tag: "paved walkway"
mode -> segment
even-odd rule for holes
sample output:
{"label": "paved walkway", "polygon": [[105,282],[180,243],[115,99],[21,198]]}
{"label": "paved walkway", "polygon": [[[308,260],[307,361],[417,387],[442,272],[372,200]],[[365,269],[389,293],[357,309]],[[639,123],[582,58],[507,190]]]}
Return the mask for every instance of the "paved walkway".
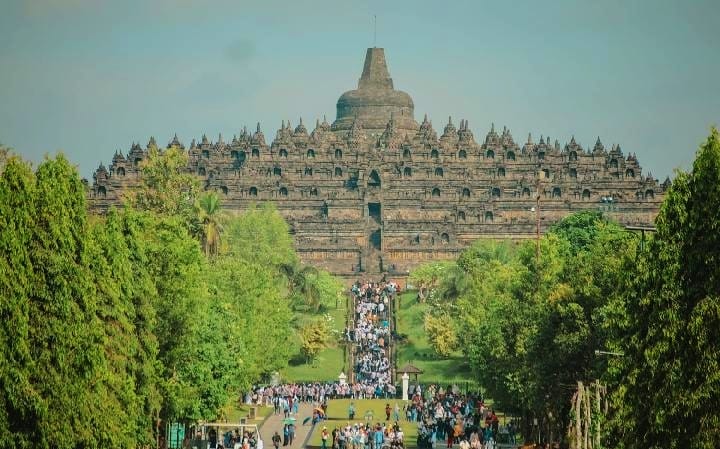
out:
{"label": "paved walkway", "polygon": [[[303,449],[306,438],[313,428],[310,423],[303,425],[302,423],[305,418],[312,416],[313,406],[311,403],[300,403],[298,414],[292,416],[296,418],[296,428],[294,441],[292,446],[288,445],[284,449],[295,448]],[[273,449],[272,440],[273,435],[277,431],[282,439],[283,433],[283,428],[284,414],[281,413],[277,415],[273,414],[267,418],[260,429],[260,433],[264,444],[264,449]]]}

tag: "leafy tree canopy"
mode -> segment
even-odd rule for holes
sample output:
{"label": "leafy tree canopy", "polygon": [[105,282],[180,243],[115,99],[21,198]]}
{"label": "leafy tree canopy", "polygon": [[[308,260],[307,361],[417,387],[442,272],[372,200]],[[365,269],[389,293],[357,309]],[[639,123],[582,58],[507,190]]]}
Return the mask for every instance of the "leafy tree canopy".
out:
{"label": "leafy tree canopy", "polygon": [[720,448],[720,292],[720,150],[720,135],[715,128],[698,150],[691,173],[678,172],[656,220],[657,234],[637,260],[637,268],[625,278],[623,299],[619,304],[627,318],[617,322],[618,346],[625,355],[612,363],[618,388],[614,393],[614,403],[617,410],[613,424],[619,447],[676,448]]}

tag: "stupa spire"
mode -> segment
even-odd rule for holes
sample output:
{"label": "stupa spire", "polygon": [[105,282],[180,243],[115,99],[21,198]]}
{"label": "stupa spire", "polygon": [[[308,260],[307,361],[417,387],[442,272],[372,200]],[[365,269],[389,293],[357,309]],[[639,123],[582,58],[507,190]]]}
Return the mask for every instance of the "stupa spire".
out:
{"label": "stupa spire", "polygon": [[366,57],[362,74],[358,84],[358,89],[393,89],[393,83],[388,70],[385,58],[384,49],[382,48],[373,47],[367,49]]}

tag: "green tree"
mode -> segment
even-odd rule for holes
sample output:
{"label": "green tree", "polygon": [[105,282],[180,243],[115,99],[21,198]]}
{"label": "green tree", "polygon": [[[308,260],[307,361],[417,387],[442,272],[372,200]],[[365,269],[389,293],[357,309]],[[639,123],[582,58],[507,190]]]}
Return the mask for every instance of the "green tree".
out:
{"label": "green tree", "polygon": [[[608,334],[606,322],[612,315],[607,309],[612,299],[619,295],[619,282],[627,255],[634,254],[634,237],[598,214],[582,213],[563,220],[541,240],[540,259],[536,259],[535,242],[524,242],[515,251],[508,244],[476,243],[459,257],[457,266],[467,271],[469,284],[452,309],[463,349],[488,393],[504,410],[522,414],[529,421],[536,417],[543,427],[557,435],[562,435],[568,423],[570,396],[567,386],[574,385],[579,380],[594,380],[601,374],[594,357],[594,350],[607,347]],[[584,233],[588,238],[576,238]]]}
{"label": "green tree", "polygon": [[217,307],[221,308],[226,317],[215,324],[226,333],[229,339],[229,356],[236,357],[241,364],[237,372],[239,376],[234,382],[244,388],[266,375],[287,365],[290,352],[289,340],[292,334],[290,323],[292,317],[289,302],[282,294],[275,274],[267,267],[236,258],[229,254],[222,255],[210,266],[210,289]]}
{"label": "green tree", "polygon": [[[253,383],[288,364],[292,314],[280,267],[298,264],[285,221],[270,207],[230,221],[236,233],[224,253],[213,238],[204,238],[204,252],[192,230],[191,190],[183,187],[180,153],[153,151],[146,172],[148,184],[138,197],[137,209],[128,207],[88,221],[85,202],[85,189],[76,172],[62,155],[41,164],[35,173],[20,159],[10,156],[0,174],[0,309],[0,343],[6,349],[0,353],[0,447],[108,447],[129,448],[152,443],[157,435],[156,423],[163,420],[217,419],[222,408]],[[210,193],[199,202],[205,237],[219,230],[218,198]],[[337,284],[326,272],[317,272],[311,279],[322,304],[337,293]]]}
{"label": "green tree", "polygon": [[424,327],[431,345],[436,354],[445,357],[449,356],[452,352],[456,350],[458,346],[458,340],[452,318],[447,314],[442,314],[426,313],[424,320]]}
{"label": "green tree", "polygon": [[130,202],[134,208],[140,210],[151,211],[164,216],[171,216],[180,217],[186,224],[191,234],[197,236],[201,235],[201,229],[199,224],[197,200],[200,187],[198,179],[187,171],[188,157],[184,151],[174,146],[166,150],[159,149],[155,146],[150,146],[148,156],[141,164],[142,174],[142,186],[130,194]]}
{"label": "green tree", "polygon": [[290,282],[291,294],[297,298],[296,303],[298,302],[314,311],[319,310],[322,303],[321,292],[318,283],[319,272],[315,267],[309,266],[300,266],[291,276]]}
{"label": "green tree", "polygon": [[201,241],[206,257],[216,256],[219,251],[222,226],[220,222],[221,218],[221,205],[219,197],[216,192],[209,192],[200,196],[199,205],[199,219],[202,226],[202,236]]}
{"label": "green tree", "polygon": [[614,428],[623,447],[710,449],[720,447],[720,370],[717,365],[720,358],[720,206],[720,135],[715,128],[699,150],[690,173],[678,172],[656,219],[657,234],[649,243],[647,251],[639,255],[636,268],[627,278],[624,306],[627,319],[621,322],[618,341],[620,350],[626,355],[613,363],[617,373],[618,387],[614,394],[615,413]]}
{"label": "green tree", "polygon": [[12,322],[4,319],[2,337],[11,347],[2,366],[3,411],[1,420],[3,445],[19,447],[96,447],[107,441],[100,430],[87,424],[95,418],[94,401],[99,390],[97,379],[103,377],[104,354],[101,350],[102,326],[96,316],[96,304],[88,261],[87,233],[88,229],[85,206],[85,189],[75,169],[61,156],[41,163],[33,177],[27,165],[11,157],[0,180],[0,203],[3,225],[0,229],[3,265],[0,275],[3,292],[3,316],[15,318]]}
{"label": "green tree", "polygon": [[33,243],[36,219],[36,179],[29,166],[17,158],[10,158],[0,178],[0,317],[0,344],[3,349],[0,354],[0,446],[25,448],[34,446],[35,433],[47,414],[47,407],[42,394],[35,384],[38,367],[33,356],[33,342],[30,337],[32,294],[35,275],[33,256],[30,249]]}
{"label": "green tree", "polygon": [[155,297],[154,290],[146,271],[145,264],[136,263],[132,247],[137,246],[137,237],[127,225],[125,215],[112,209],[104,220],[96,220],[91,227],[89,243],[90,253],[89,259],[98,302],[97,315],[103,325],[103,350],[106,355],[104,370],[99,381],[93,420],[87,424],[103,430],[102,434],[107,440],[102,444],[109,447],[132,447],[153,441],[151,417],[155,415],[159,407],[159,398],[157,392],[157,347],[152,327],[153,321],[152,309],[147,302]]}
{"label": "green tree", "polygon": [[280,276],[282,267],[294,267],[298,265],[298,259],[294,249],[289,227],[287,223],[277,211],[275,205],[271,203],[265,203],[260,207],[252,206],[229,222],[224,233],[227,245],[227,250],[230,255],[270,268]]}
{"label": "green tree", "polygon": [[308,322],[301,327],[299,331],[299,337],[301,344],[301,351],[307,357],[308,362],[312,362],[320,352],[328,346],[329,334],[329,329],[327,323],[321,319],[317,319]]}
{"label": "green tree", "polygon": [[447,272],[455,263],[451,261],[441,261],[439,262],[430,262],[419,266],[412,271],[409,278],[409,282],[417,288],[420,301],[425,301],[435,289],[439,286],[441,281]]}
{"label": "green tree", "polygon": [[188,234],[185,221],[180,217],[156,217],[148,215],[143,218],[143,230],[146,241],[147,257],[151,262],[148,267],[148,273],[154,281],[154,287],[157,294],[156,301],[153,305],[157,319],[154,331],[158,346],[158,359],[161,366],[161,390],[163,398],[161,418],[178,419],[186,418],[185,412],[191,407],[187,404],[200,400],[193,385],[177,381],[180,367],[196,361],[188,357],[188,351],[192,348],[204,317],[197,312],[202,310],[208,294],[205,278],[207,271],[207,262],[203,255],[198,242]]}
{"label": "green tree", "polygon": [[134,324],[138,347],[135,356],[137,365],[134,377],[137,399],[142,402],[143,414],[139,418],[137,440],[138,444],[147,444],[154,440],[151,418],[158,416],[162,405],[161,388],[161,380],[162,366],[159,360],[159,347],[156,329],[158,320],[156,306],[159,299],[154,277],[148,268],[151,264],[150,246],[145,229],[154,221],[145,213],[139,213],[129,209],[125,209],[118,215],[121,220],[121,229],[124,236],[133,273],[131,282],[123,285],[133,302],[134,310]]}
{"label": "green tree", "polygon": [[326,271],[311,266],[297,264],[299,265],[293,267],[287,266],[282,266],[280,272],[288,277],[289,292],[288,293],[295,306],[296,310],[307,309],[313,312],[317,312],[332,307],[336,307],[341,298],[345,288],[341,281]]}
{"label": "green tree", "polygon": [[4,167],[7,161],[10,156],[10,152],[8,148],[1,144],[0,145],[0,175],[1,175],[4,169]]}
{"label": "green tree", "polygon": [[346,288],[342,281],[325,270],[318,270],[318,275],[316,280],[318,289],[320,293],[320,299],[322,306],[326,308],[337,307],[342,300],[346,291]]}

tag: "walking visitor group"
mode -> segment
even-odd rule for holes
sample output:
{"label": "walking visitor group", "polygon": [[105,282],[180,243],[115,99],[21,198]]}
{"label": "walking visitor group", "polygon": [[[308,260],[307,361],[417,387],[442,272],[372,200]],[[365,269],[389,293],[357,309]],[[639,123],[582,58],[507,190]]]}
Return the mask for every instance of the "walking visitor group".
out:
{"label": "walking visitor group", "polygon": [[[433,384],[426,387],[416,384],[410,387],[409,400],[400,405],[397,399],[397,390],[391,377],[390,344],[393,337],[389,311],[399,291],[398,285],[392,282],[375,283],[369,282],[356,282],[351,288],[353,311],[353,320],[345,330],[344,338],[352,350],[353,371],[350,383],[340,381],[284,384],[254,387],[245,397],[246,403],[273,407],[274,414],[284,417],[282,435],[277,431],[271,436],[274,448],[293,446],[297,416],[301,402],[314,405],[312,415],[303,420],[302,425],[317,424],[322,426],[320,433],[321,449],[403,449],[406,443],[401,424],[417,426],[417,448],[430,449],[444,445],[448,449],[458,445],[459,449],[494,449],[499,436],[504,435],[503,440],[510,444],[515,444],[516,427],[512,421],[503,426],[494,411],[486,406],[481,395],[470,393],[461,394],[457,386],[443,387]],[[351,399],[347,412],[348,422],[343,426],[336,426],[330,431],[327,426],[327,408],[329,399]],[[385,399],[385,421],[376,421],[370,410],[356,419],[355,399]]]}

